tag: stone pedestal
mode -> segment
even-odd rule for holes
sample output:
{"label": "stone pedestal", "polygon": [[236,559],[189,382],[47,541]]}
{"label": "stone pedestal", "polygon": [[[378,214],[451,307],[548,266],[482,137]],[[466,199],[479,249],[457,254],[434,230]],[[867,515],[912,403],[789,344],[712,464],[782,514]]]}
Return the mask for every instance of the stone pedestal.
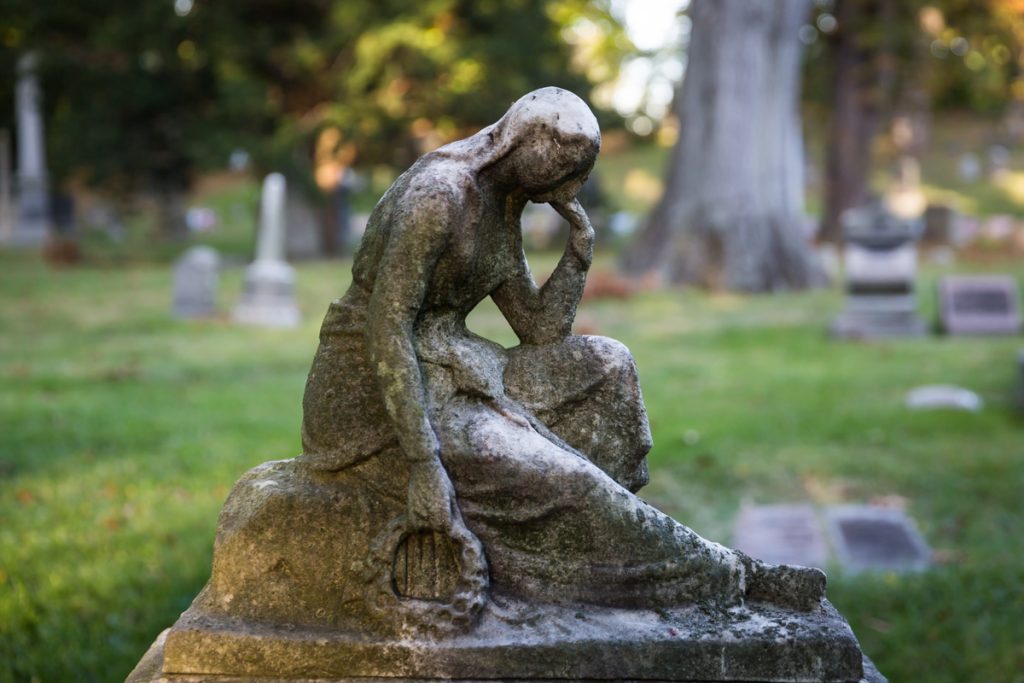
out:
{"label": "stone pedestal", "polygon": [[862,654],[847,624],[832,606],[825,604],[819,614],[796,619],[772,609],[742,608],[712,617],[693,610],[656,613],[619,610],[588,611],[585,616],[571,607],[539,606],[520,614],[527,623],[504,623],[499,608],[486,610],[475,637],[446,641],[399,639],[373,642],[319,631],[258,631],[237,623],[211,622],[185,615],[174,627],[162,633],[125,683],[263,682],[296,680],[322,683],[365,680],[421,681],[426,680],[481,681],[636,681],[784,683],[808,682],[881,683],[887,681]]}
{"label": "stone pedestal", "polygon": [[295,278],[294,269],[288,264],[282,261],[256,261],[248,266],[246,270],[242,295],[232,314],[235,321],[244,324],[269,327],[295,327],[301,322],[301,316],[294,300],[294,288]]}
{"label": "stone pedestal", "polygon": [[[633,359],[624,345],[610,339],[570,334],[592,257],[594,230],[576,196],[596,158],[601,131],[584,101],[560,88],[544,88],[522,97],[498,123],[417,162],[384,195],[368,226],[348,293],[328,306],[303,398],[302,456],[257,466],[239,480],[220,513],[210,580],[185,613],[155,645],[129,680],[137,682],[258,681],[710,681],[854,683],[883,681],[866,661],[849,627],[825,598],[825,575],[819,569],[766,563],[708,540],[634,495],[648,480],[645,457],[653,444]],[[271,175],[264,190],[265,228],[238,315],[256,314],[258,302],[269,301],[287,314],[292,272],[281,263],[283,178]],[[526,200],[550,201],[571,226],[564,253],[540,297],[515,229]],[[469,332],[465,319],[480,300],[491,294],[523,344],[510,350]]]}
{"label": "stone pedestal", "polygon": [[212,579],[175,625],[162,634],[128,679],[129,683],[182,683],[200,681],[351,681],[360,679],[502,681],[606,680],[879,683],[886,680],[866,661],[848,624],[827,601],[808,613],[755,602],[723,609],[699,603],[668,609],[634,609],[527,602],[497,590],[490,594],[476,622],[467,628],[441,632],[425,630],[410,622],[398,627],[376,621],[367,597],[373,595],[373,552],[356,555],[344,552],[361,542],[370,547],[402,505],[383,492],[357,485],[373,479],[380,464],[366,463],[349,474],[316,474],[305,470],[297,459],[263,464],[242,477],[226,504],[219,521]]}

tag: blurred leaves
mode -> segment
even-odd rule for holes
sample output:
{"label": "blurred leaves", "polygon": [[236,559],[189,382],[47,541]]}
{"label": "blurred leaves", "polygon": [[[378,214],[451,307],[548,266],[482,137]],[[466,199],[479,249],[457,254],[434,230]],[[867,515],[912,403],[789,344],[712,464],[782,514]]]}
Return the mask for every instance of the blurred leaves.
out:
{"label": "blurred leaves", "polygon": [[[513,99],[532,89],[550,84],[569,88],[586,97],[598,80],[614,79],[621,56],[631,47],[605,0],[248,0],[244,3],[207,0],[80,0],[70,3],[0,0],[0,74],[11,84],[18,56],[32,50],[40,56],[51,168],[58,180],[79,177],[91,184],[131,192],[141,189],[184,188],[198,170],[222,166],[233,148],[247,149],[261,169],[276,168],[311,181],[312,156],[318,134],[328,126],[340,131],[339,144],[355,143],[359,162],[405,164],[431,146],[496,119]],[[0,127],[13,125],[13,92],[0,93]],[[581,33],[571,28],[586,23],[588,40],[567,40]]]}

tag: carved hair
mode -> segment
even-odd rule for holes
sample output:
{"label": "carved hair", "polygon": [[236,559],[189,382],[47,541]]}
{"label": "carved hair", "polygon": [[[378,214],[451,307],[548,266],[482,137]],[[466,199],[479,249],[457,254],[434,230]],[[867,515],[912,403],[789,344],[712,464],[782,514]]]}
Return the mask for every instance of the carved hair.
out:
{"label": "carved hair", "polygon": [[527,94],[517,100],[499,120],[470,137],[441,148],[437,154],[471,163],[479,170],[489,167],[524,147],[534,147],[533,156],[539,161],[530,171],[533,176],[543,176],[547,170],[553,179],[592,167],[600,148],[601,138],[598,122],[585,102],[573,93],[557,87],[546,87]]}

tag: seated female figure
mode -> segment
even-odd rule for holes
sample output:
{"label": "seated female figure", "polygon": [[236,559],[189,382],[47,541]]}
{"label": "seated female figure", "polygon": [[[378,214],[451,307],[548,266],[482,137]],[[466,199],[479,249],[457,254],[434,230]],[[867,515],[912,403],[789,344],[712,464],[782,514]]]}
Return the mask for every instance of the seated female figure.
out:
{"label": "seated female figure", "polygon": [[[592,256],[594,232],[575,196],[593,167],[601,140],[596,120],[581,99],[561,89],[546,88],[520,98],[498,122],[476,134],[424,156],[396,181],[374,210],[354,265],[351,289],[328,310],[304,399],[303,463],[318,471],[339,471],[374,459],[403,486],[410,527],[471,533],[483,543],[493,589],[528,599],[636,607],[670,606],[701,600],[733,605],[746,597],[766,598],[800,608],[812,608],[823,596],[824,578],[820,571],[768,566],[704,539],[633,495],[647,481],[644,457],[652,444],[634,364],[625,346],[606,338],[573,336],[570,331]],[[527,201],[550,203],[571,225],[565,251],[550,278],[538,289],[523,254],[520,215]],[[488,295],[497,305],[522,343],[509,351],[467,330],[465,322],[470,311]]]}

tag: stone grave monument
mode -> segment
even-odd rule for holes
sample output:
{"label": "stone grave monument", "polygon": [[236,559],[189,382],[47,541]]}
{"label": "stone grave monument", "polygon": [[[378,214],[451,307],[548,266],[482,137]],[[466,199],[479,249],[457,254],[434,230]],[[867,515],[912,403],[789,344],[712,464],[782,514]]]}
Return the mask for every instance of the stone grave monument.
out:
{"label": "stone grave monument", "polygon": [[821,531],[817,513],[811,504],[746,505],[742,507],[735,524],[733,544],[736,548],[758,559],[773,563],[789,563],[822,568],[827,565],[828,553],[825,538]]}
{"label": "stone grave monument", "polygon": [[256,258],[246,269],[242,295],[233,312],[234,321],[244,324],[271,327],[294,327],[300,323],[300,315],[294,299],[294,269],[284,260],[285,230],[285,202],[286,184],[284,176],[278,173],[271,173],[264,180],[261,197],[260,222]]}
{"label": "stone grave monument", "polygon": [[30,248],[43,246],[48,237],[50,226],[49,186],[45,155],[41,94],[36,73],[37,61],[35,54],[29,53],[20,58],[17,67],[16,103],[17,147],[17,214],[9,241],[12,246]]}
{"label": "stone grave monument", "polygon": [[940,325],[945,332],[956,335],[978,335],[1019,334],[1022,322],[1017,282],[1012,276],[998,275],[959,275],[942,277],[939,284],[939,304]]}
{"label": "stone grave monument", "polygon": [[842,218],[844,237],[844,272],[847,296],[844,310],[833,323],[831,330],[834,336],[846,338],[862,338],[923,335],[926,331],[925,323],[918,314],[915,289],[917,255],[916,241],[921,231],[920,220],[900,218],[889,212],[881,201],[877,200],[862,207],[846,211]]}
{"label": "stone grave monument", "polygon": [[220,257],[216,250],[207,246],[197,246],[189,249],[176,261],[173,274],[173,302],[172,307],[173,315],[178,318],[199,318],[215,316],[216,312],[219,277]]}
{"label": "stone grave monument", "polygon": [[323,257],[325,253],[323,242],[323,211],[309,200],[302,190],[293,184],[287,184],[285,218],[287,226],[284,242],[284,256],[290,260],[308,260]]}
{"label": "stone grave monument", "polygon": [[[825,576],[819,569],[767,564],[703,538],[634,495],[647,481],[645,458],[652,442],[634,363],[626,347],[610,339],[570,333],[592,258],[594,232],[576,196],[593,165],[601,142],[596,119],[582,100],[562,89],[544,88],[520,98],[497,123],[422,157],[395,182],[376,207],[353,265],[353,283],[343,297],[329,304],[305,390],[301,456],[257,465],[239,480],[220,514],[210,581],[179,620],[156,640],[128,681],[350,681],[356,679],[502,681],[658,680],[665,681],[885,681],[863,655],[850,627],[825,598]],[[523,253],[519,220],[527,201],[550,203],[571,225],[562,258],[542,288],[535,284]],[[490,295],[522,343],[508,350],[466,330],[466,315]]]}
{"label": "stone grave monument", "polygon": [[932,553],[911,519],[901,510],[873,506],[850,505],[832,507],[827,512],[829,536],[838,558],[845,570],[853,572],[886,570],[891,571],[919,571],[929,567]]}

